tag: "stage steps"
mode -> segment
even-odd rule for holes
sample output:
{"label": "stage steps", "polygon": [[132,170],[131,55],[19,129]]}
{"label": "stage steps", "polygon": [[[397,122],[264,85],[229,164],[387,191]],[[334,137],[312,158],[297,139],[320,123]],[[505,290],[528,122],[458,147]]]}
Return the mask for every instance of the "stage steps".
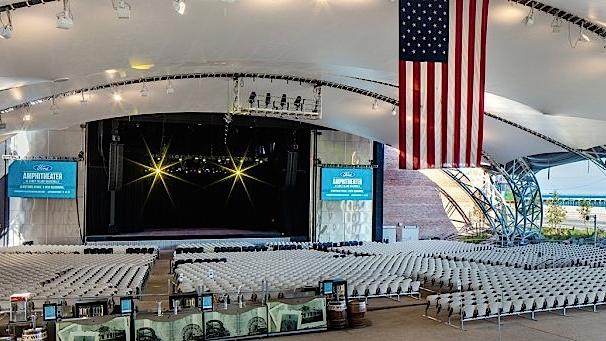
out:
{"label": "stage steps", "polygon": [[157,302],[161,301],[163,310],[168,309],[168,280],[173,276],[169,273],[174,250],[163,250],[159,252],[159,257],[156,261],[153,267],[146,285],[143,291],[143,295],[139,303],[139,311],[157,311]]}

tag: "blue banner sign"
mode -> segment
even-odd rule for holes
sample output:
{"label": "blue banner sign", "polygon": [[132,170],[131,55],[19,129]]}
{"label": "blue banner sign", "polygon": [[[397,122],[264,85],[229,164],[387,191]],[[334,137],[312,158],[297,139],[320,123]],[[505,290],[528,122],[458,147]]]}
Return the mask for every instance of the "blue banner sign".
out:
{"label": "blue banner sign", "polygon": [[321,177],[321,200],[372,200],[373,195],[373,170],[370,168],[322,168]]}
{"label": "blue banner sign", "polygon": [[39,198],[72,199],[76,198],[77,184],[77,162],[73,161],[28,160],[16,160],[10,164],[8,175],[8,197]]}

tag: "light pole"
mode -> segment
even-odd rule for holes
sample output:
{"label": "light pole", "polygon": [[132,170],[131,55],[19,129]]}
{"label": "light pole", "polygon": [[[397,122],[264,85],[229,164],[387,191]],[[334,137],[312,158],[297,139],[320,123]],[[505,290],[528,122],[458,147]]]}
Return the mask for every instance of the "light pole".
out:
{"label": "light pole", "polygon": [[586,217],[586,220],[588,220],[592,217],[593,217],[594,229],[594,247],[597,247],[597,216],[598,215],[594,214]]}
{"label": "light pole", "polygon": [[593,215],[594,223],[594,247],[597,247],[597,215],[595,214]]}

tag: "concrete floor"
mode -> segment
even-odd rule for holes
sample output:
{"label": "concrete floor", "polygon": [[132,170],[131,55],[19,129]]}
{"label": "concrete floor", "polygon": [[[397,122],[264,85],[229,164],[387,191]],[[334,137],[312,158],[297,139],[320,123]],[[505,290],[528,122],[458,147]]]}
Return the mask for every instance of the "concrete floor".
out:
{"label": "concrete floor", "polygon": [[601,312],[596,313],[577,310],[569,310],[566,317],[552,313],[541,313],[536,315],[537,321],[518,317],[511,317],[503,318],[500,338],[496,322],[478,321],[465,323],[465,331],[422,317],[425,307],[419,306],[408,307],[371,311],[366,315],[372,323],[370,327],[358,329],[299,335],[277,338],[277,340],[291,341],[304,340],[325,341],[392,340],[442,340],[447,341],[462,340],[469,341],[510,340],[555,341],[566,340],[591,341],[606,340],[606,308]]}
{"label": "concrete floor", "polygon": [[[569,310],[566,317],[553,313],[541,313],[536,316],[537,321],[519,317],[507,317],[503,319],[500,338],[496,322],[480,321],[466,323],[464,331],[424,317],[425,301],[402,297],[400,302],[387,299],[373,299],[369,301],[367,317],[372,325],[365,328],[296,335],[271,339],[288,341],[307,340],[321,341],[404,340],[435,340],[454,341],[458,340],[473,341],[508,340],[557,341],[564,340],[593,341],[606,340],[606,305],[597,313],[578,310]],[[154,267],[149,280],[144,290],[144,294],[151,295],[144,298],[139,304],[140,311],[154,311],[158,300],[163,300],[163,307],[167,307],[166,296],[170,265],[171,252],[162,252]]]}
{"label": "concrete floor", "polygon": [[138,303],[139,311],[143,312],[156,311],[157,309],[157,302],[161,300],[163,309],[168,309],[168,279],[173,278],[169,273],[173,254],[172,251],[161,251],[153,267],[146,285],[143,290],[143,297]]}

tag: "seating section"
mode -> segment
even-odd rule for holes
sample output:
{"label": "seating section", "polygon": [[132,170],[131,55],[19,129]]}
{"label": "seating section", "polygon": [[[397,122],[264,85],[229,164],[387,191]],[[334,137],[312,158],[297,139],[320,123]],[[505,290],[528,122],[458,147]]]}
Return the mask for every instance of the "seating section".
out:
{"label": "seating section", "polygon": [[409,241],[386,244],[374,242],[370,243],[365,243],[354,246],[350,245],[346,246],[341,245],[330,248],[331,251],[351,254],[356,253],[364,253],[374,255],[393,255],[401,253],[412,252],[420,256],[432,256],[432,255],[456,253],[473,251],[492,250],[492,246],[458,242],[454,241],[432,240],[425,240],[423,241]]}
{"label": "seating section", "polygon": [[[216,252],[236,252],[242,248],[254,247],[258,245],[251,243],[247,242],[235,241],[208,241],[210,242],[196,243],[186,243],[178,245],[175,250],[176,254],[187,253],[191,253],[214,252],[217,250]],[[226,251],[228,247],[231,251]]]}
{"label": "seating section", "polygon": [[[498,316],[529,314],[533,316],[538,312],[556,310],[561,310],[565,313],[568,308],[591,307],[595,310],[598,305],[606,304],[606,268],[602,259],[604,250],[588,246],[553,244],[540,244],[504,249],[495,249],[490,252],[483,251],[434,256],[428,260],[425,273],[419,273],[418,277],[424,287],[444,293],[428,296],[427,314],[447,314],[449,318],[456,316],[464,321],[492,318]],[[566,261],[557,262],[558,258]]]}
{"label": "seating section", "polygon": [[384,256],[360,257],[313,250],[278,250],[269,252],[239,253],[175,254],[176,272],[177,277],[182,275],[183,281],[180,286],[181,291],[186,292],[195,291],[197,287],[203,285],[212,292],[222,294],[234,294],[239,291],[243,293],[246,299],[252,299],[253,295],[261,296],[263,288],[263,280],[267,281],[269,291],[278,294],[288,292],[307,287],[317,287],[320,281],[338,278],[348,280],[348,296],[353,297],[370,297],[379,296],[410,295],[419,293],[420,283],[411,279],[408,275],[415,271],[415,257],[410,254],[402,254],[395,256]]}
{"label": "seating section", "polygon": [[157,256],[156,252],[136,253],[128,253],[126,248],[118,253],[84,253],[85,247],[69,246],[28,246],[26,253],[23,247],[0,249],[0,300],[8,301],[10,295],[21,292],[28,292],[32,294],[35,302],[41,303],[48,298],[63,298],[72,303],[79,298],[87,298],[117,296],[121,296],[140,293],[149,275],[151,267]]}
{"label": "seating section", "polygon": [[330,242],[326,243],[297,242],[285,241],[276,241],[259,244],[255,244],[246,242],[234,241],[210,241],[199,243],[186,243],[178,245],[175,250],[177,254],[185,253],[238,252],[267,251],[313,249],[327,251],[329,247],[350,246],[355,246],[362,245],[364,242],[356,241],[351,241],[335,243]]}
{"label": "seating section", "polygon": [[66,245],[22,245],[24,246],[19,246],[0,248],[0,254],[6,253],[7,254],[158,254],[158,249],[154,246],[140,246],[136,247],[124,246],[106,246]]}
{"label": "seating section", "polygon": [[451,256],[457,259],[462,259],[494,265],[502,265],[528,269],[548,268],[552,267],[587,266],[599,267],[606,264],[606,250],[586,245],[569,245],[550,243],[537,244],[507,248],[492,248],[479,251],[462,252]]}
{"label": "seating section", "polygon": [[[173,266],[178,292],[193,292],[201,286],[213,293],[234,296],[240,291],[248,301],[262,296],[266,287],[271,296],[280,297],[296,291],[316,288],[321,280],[342,279],[348,281],[347,292],[349,297],[369,298],[383,296],[418,295],[422,287],[437,293],[427,297],[426,315],[458,319],[462,322],[510,315],[531,314],[546,311],[574,308],[593,307],[606,304],[606,250],[591,246],[548,243],[507,248],[450,241],[432,241],[390,243],[351,242],[331,243],[280,242],[258,244],[243,242],[217,241],[179,245],[173,256]],[[37,305],[48,298],[64,298],[71,304],[78,299],[136,294],[140,293],[159,251],[153,247],[101,246],[43,246],[0,247],[0,300],[7,300],[12,293],[31,292]]]}

